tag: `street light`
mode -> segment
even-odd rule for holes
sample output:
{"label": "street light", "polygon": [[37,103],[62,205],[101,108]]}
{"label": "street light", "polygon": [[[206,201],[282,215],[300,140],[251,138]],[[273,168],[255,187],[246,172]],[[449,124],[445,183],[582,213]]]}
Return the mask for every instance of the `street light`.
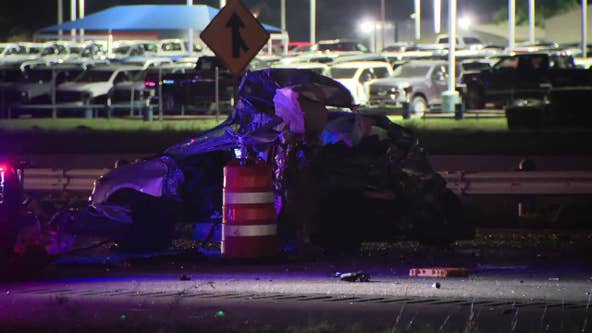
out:
{"label": "street light", "polygon": [[472,23],[472,21],[471,17],[468,16],[464,16],[458,19],[458,27],[463,30],[468,30],[470,27]]}
{"label": "street light", "polygon": [[358,26],[359,31],[363,34],[371,36],[370,37],[371,50],[374,52],[376,51],[376,38],[377,22],[371,19],[366,19],[361,22]]}

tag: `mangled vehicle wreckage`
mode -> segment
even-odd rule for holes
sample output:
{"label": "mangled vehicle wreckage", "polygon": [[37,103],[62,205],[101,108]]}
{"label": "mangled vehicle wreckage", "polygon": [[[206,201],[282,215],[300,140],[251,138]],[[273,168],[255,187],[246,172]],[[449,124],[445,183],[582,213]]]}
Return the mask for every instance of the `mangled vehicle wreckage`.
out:
{"label": "mangled vehicle wreckage", "polygon": [[432,243],[446,243],[456,238],[462,225],[462,210],[459,199],[448,190],[442,177],[431,169],[424,152],[413,133],[382,116],[327,110],[326,106],[352,108],[352,98],[348,90],[335,81],[310,71],[290,69],[268,69],[247,73],[238,90],[238,102],[233,113],[220,125],[168,149],[161,155],[116,167],[95,182],[87,214],[94,218],[96,222],[64,223],[61,230],[71,233],[97,232],[115,236],[122,247],[128,250],[153,250],[169,246],[175,223],[194,223],[198,221],[220,221],[223,192],[223,166],[237,156],[259,158],[272,168],[278,233],[283,243],[309,242],[327,249],[356,249],[363,240],[392,240],[404,237]]}

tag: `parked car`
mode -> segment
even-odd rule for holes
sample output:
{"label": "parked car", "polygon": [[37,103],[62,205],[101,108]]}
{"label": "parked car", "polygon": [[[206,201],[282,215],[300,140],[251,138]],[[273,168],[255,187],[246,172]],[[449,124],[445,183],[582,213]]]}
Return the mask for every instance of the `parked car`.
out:
{"label": "parked car", "polygon": [[0,43],[0,63],[18,63],[22,61],[29,60],[37,57],[26,53],[26,48],[15,43]]}
{"label": "parked car", "polygon": [[143,56],[145,53],[143,44],[134,42],[129,42],[127,43],[123,43],[114,47],[110,56],[111,59],[122,60],[131,57]]}
{"label": "parked car", "polygon": [[202,56],[198,60],[193,71],[180,72],[167,74],[162,79],[162,97],[165,101],[165,105],[172,110],[181,107],[199,112],[213,112],[214,108],[216,85],[215,74],[218,67],[218,81],[219,101],[228,106],[233,97],[233,87],[236,82],[236,80],[221,60],[214,56]]}
{"label": "parked car", "polygon": [[84,70],[83,66],[71,64],[63,64],[59,65],[46,65],[36,66],[23,72],[21,79],[7,87],[5,95],[9,104],[49,104],[52,100],[52,89],[60,84],[74,80]]}
{"label": "parked car", "polygon": [[[158,56],[176,57],[181,56],[188,54],[189,52],[183,40],[179,39],[164,39],[159,41]],[[199,44],[194,44],[194,49],[195,47]]]}
{"label": "parked car", "polygon": [[333,52],[369,52],[369,48],[363,43],[356,40],[342,39],[337,39],[333,40],[322,40],[310,48],[312,51]]}
{"label": "parked car", "polygon": [[[471,49],[475,50],[484,48],[485,44],[477,37],[473,36],[458,36],[457,34],[456,41],[456,49]],[[447,48],[449,43],[449,39],[448,35],[438,35],[436,38],[436,44],[441,45],[445,48]]]}
{"label": "parked car", "polygon": [[467,86],[467,95],[465,99],[469,108],[480,109],[491,103],[499,107],[511,104],[513,99],[531,98],[541,99],[553,88],[568,89],[576,87],[584,87],[592,85],[592,72],[579,68],[575,68],[573,57],[566,55],[561,52],[543,53],[521,53],[503,57],[490,69],[483,70],[477,73],[464,75],[463,81]]}
{"label": "parked car", "polygon": [[447,91],[448,69],[447,62],[442,60],[412,60],[396,68],[392,77],[374,80],[368,83],[369,97],[369,105],[374,106],[401,106],[403,102],[410,103],[410,109],[412,113],[417,116],[421,116],[431,108],[442,103],[442,92]]}
{"label": "parked car", "polygon": [[140,67],[143,69],[147,69],[151,67],[160,66],[166,64],[170,64],[173,62],[169,58],[163,57],[159,57],[151,56],[153,57],[143,56],[135,56],[131,57],[128,57],[120,60],[119,63],[125,66],[135,66]]}
{"label": "parked car", "polygon": [[114,85],[121,82],[128,81],[136,74],[142,71],[142,68],[136,67],[116,66],[99,66],[85,71],[73,81],[61,84],[57,88],[57,99],[58,103],[91,104],[103,103],[107,102],[108,95]]}
{"label": "parked car", "polygon": [[275,63],[270,66],[272,68],[290,68],[303,69],[310,70],[316,73],[323,75],[327,75],[327,70],[328,72],[329,67],[327,64],[312,62],[306,62],[302,63],[290,63],[286,64],[282,63]]}
{"label": "parked car", "polygon": [[394,74],[390,63],[377,61],[358,61],[356,62],[347,62],[339,63],[330,66],[327,75],[344,85],[350,92],[354,98],[354,103],[358,105],[364,105],[368,103],[368,96],[366,83],[374,79],[386,78]]}

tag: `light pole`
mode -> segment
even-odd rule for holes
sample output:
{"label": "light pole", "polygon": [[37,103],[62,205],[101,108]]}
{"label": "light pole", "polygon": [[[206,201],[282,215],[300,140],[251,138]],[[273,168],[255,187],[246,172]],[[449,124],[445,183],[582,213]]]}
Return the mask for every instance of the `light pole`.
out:
{"label": "light pole", "polygon": [[310,43],[314,45],[316,42],[316,0],[310,0]]}
{"label": "light pole", "polygon": [[379,48],[383,49],[385,46],[385,28],[386,24],[385,13],[386,12],[385,5],[385,0],[381,0],[381,14],[380,12],[381,20],[381,25],[380,23],[381,31],[381,47]]}
{"label": "light pole", "polygon": [[[79,0],[78,9],[78,16],[80,19],[84,18],[85,10],[85,0]],[[84,38],[84,29],[80,29],[80,40],[81,42]]]}
{"label": "light pole", "polygon": [[455,112],[457,106],[460,102],[460,98],[458,93],[456,90],[455,63],[456,59],[456,26],[457,4],[457,0],[449,0],[448,3],[448,81],[447,83],[448,89],[442,93],[442,111],[448,113]]}
{"label": "light pole", "polygon": [[434,20],[434,33],[439,34],[441,30],[441,0],[433,0]]}
{"label": "light pole", "polygon": [[419,0],[414,0],[415,20],[415,39],[418,40],[421,38],[421,1]]}
{"label": "light pole", "polygon": [[515,38],[515,0],[508,0],[508,13],[509,21],[508,19],[509,29],[508,44],[508,48],[511,52],[514,48]]}
{"label": "light pole", "polygon": [[455,75],[455,62],[456,40],[456,26],[457,4],[457,0],[449,0],[448,8],[449,12],[448,23],[448,39],[449,43],[448,62],[448,91],[452,93],[452,92],[456,92]]}
{"label": "light pole", "polygon": [[[189,54],[193,54],[194,46],[194,32],[192,27],[189,27],[188,30],[188,42]],[[193,0],[187,0],[187,6],[191,7],[193,4]]]}
{"label": "light pole", "polygon": [[[57,0],[57,17],[58,25],[59,25],[63,24],[63,0]],[[60,29],[58,32],[59,38],[60,41],[63,37],[63,30]]]}
{"label": "light pole", "polygon": [[280,7],[281,13],[281,26],[282,32],[285,32],[286,30],[286,0],[281,0],[281,9]]}
{"label": "light pole", "polygon": [[529,22],[529,40],[530,44],[534,44],[535,42],[535,0],[529,0],[528,4]]}
{"label": "light pole", "polygon": [[[76,0],[70,0],[70,19],[71,21],[75,21],[76,19]],[[72,40],[75,40],[76,38],[76,31],[75,29],[71,29],[71,36]]]}
{"label": "light pole", "polygon": [[585,58],[587,57],[587,0],[581,0],[581,5],[581,37],[582,57]]}

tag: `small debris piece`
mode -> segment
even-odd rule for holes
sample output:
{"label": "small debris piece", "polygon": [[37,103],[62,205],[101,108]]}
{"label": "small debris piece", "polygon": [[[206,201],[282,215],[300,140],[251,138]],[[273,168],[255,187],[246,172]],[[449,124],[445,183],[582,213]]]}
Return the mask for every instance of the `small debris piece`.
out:
{"label": "small debris piece", "polygon": [[179,279],[181,281],[191,281],[192,277],[191,279],[191,276],[184,274],[182,274]]}
{"label": "small debris piece", "polygon": [[355,272],[350,272],[338,274],[341,281],[354,282],[369,282],[370,278],[369,274],[363,271],[359,271]]}
{"label": "small debris piece", "polygon": [[433,282],[431,286],[432,288],[439,289],[441,288],[441,284],[438,282]]}
{"label": "small debris piece", "polygon": [[120,320],[124,321],[124,320],[128,319],[127,318],[125,314],[123,314],[120,316]]}
{"label": "small debris piece", "polygon": [[225,316],[225,312],[222,310],[218,310],[215,315],[216,318],[223,318]]}
{"label": "small debris piece", "polygon": [[464,277],[468,276],[467,270],[463,268],[451,267],[434,267],[430,268],[411,268],[409,272],[409,276],[416,277]]}
{"label": "small debris piece", "polygon": [[558,281],[561,279],[558,277],[551,277],[547,280],[552,281]]}

